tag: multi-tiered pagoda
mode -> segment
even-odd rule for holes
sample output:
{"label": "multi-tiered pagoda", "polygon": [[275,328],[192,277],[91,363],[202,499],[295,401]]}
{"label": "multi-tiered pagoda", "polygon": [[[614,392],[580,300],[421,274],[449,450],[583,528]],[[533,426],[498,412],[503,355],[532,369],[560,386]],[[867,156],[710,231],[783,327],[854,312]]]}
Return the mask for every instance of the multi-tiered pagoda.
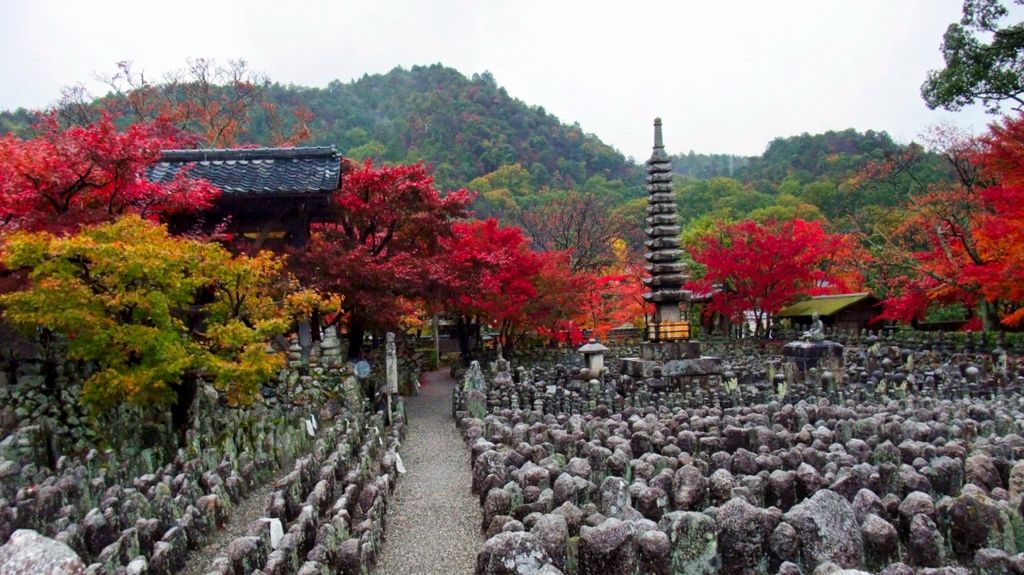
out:
{"label": "multi-tiered pagoda", "polygon": [[682,288],[688,278],[680,244],[676,199],[673,189],[670,159],[664,148],[661,118],[655,118],[655,140],[652,156],[647,162],[647,190],[649,194],[646,223],[646,269],[650,276],[643,281],[650,291],[644,294],[645,300],[656,305],[653,320],[648,326],[647,339],[652,342],[685,340],[689,338],[689,324],[681,318],[680,304],[688,301],[688,293]]}
{"label": "multi-tiered pagoda", "polygon": [[650,276],[643,281],[649,290],[643,297],[655,306],[653,317],[647,327],[646,340],[639,345],[639,357],[621,359],[621,371],[631,376],[683,385],[693,381],[721,377],[721,359],[701,355],[699,342],[690,339],[690,325],[683,317],[680,306],[689,302],[689,293],[682,288],[688,279],[686,265],[683,261],[675,195],[673,191],[671,163],[664,147],[661,119],[655,120],[655,139],[653,153],[647,164],[647,180],[648,202],[646,224],[646,269]]}

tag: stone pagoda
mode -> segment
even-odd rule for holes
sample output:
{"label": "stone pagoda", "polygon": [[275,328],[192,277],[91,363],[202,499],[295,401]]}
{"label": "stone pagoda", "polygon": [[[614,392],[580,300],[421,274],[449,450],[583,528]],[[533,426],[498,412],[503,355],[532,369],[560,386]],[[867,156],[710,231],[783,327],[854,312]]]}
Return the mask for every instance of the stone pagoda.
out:
{"label": "stone pagoda", "polygon": [[623,359],[623,371],[636,377],[650,377],[655,366],[660,367],[662,374],[669,377],[701,377],[720,374],[720,362],[717,358],[701,357],[699,343],[690,339],[690,324],[682,316],[680,305],[689,302],[689,293],[682,288],[688,279],[686,265],[683,261],[675,193],[673,189],[671,163],[664,146],[661,118],[654,120],[654,144],[652,156],[646,163],[648,175],[646,179],[648,195],[645,253],[646,269],[650,276],[642,281],[649,290],[643,297],[656,308],[645,333],[645,341],[640,344],[640,358]]}
{"label": "stone pagoda", "polygon": [[645,252],[646,271],[651,275],[642,282],[651,290],[644,294],[644,299],[655,305],[653,320],[647,327],[646,339],[651,342],[681,341],[689,339],[689,324],[681,318],[680,304],[689,300],[688,293],[681,288],[687,280],[686,265],[681,258],[683,254],[680,244],[676,199],[673,189],[671,164],[664,148],[661,119],[657,118],[655,122],[655,142],[652,156],[647,162],[647,183],[648,199],[646,237],[645,246],[649,251]]}

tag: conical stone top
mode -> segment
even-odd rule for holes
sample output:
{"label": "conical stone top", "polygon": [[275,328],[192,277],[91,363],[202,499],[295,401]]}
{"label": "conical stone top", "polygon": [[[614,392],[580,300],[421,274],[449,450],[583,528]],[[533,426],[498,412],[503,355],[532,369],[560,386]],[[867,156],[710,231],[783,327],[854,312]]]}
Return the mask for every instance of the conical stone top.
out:
{"label": "conical stone top", "polygon": [[688,293],[681,288],[688,279],[680,245],[676,199],[672,183],[672,170],[669,157],[665,151],[661,118],[656,118],[654,122],[654,144],[652,156],[646,163],[647,169],[646,188],[649,194],[646,223],[646,269],[651,275],[643,281],[652,290],[644,295],[645,299],[656,304],[655,320],[677,321],[679,316],[678,303],[688,300]]}
{"label": "conical stone top", "polygon": [[660,163],[669,162],[669,158],[664,148],[664,144],[662,132],[662,122],[661,118],[655,118],[654,123],[654,146],[652,156],[647,163],[649,166],[653,163]]}

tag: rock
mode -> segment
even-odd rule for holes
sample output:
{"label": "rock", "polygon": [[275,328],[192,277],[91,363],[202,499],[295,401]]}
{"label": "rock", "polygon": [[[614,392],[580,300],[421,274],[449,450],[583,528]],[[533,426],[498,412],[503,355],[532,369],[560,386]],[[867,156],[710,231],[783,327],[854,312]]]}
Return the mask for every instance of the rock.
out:
{"label": "rock", "polygon": [[677,470],[674,476],[672,487],[672,497],[675,510],[685,511],[696,510],[707,495],[708,488],[707,480],[698,468],[692,465],[684,465]]}
{"label": "rock", "polygon": [[676,572],[698,575],[709,575],[717,572],[718,552],[718,527],[713,519],[704,513],[676,511],[664,515],[657,526],[668,535],[671,552],[671,564]]}
{"label": "rock", "polygon": [[986,546],[1010,550],[1015,548],[1013,532],[1008,516],[1004,514],[994,500],[979,493],[970,493],[966,492],[953,500],[948,509],[948,532],[953,552],[960,560],[969,563],[978,551]]}
{"label": "rock", "polygon": [[484,501],[483,510],[483,520],[482,529],[488,529],[496,516],[501,515],[511,515],[512,509],[512,499],[509,493],[502,489],[498,488],[492,488],[488,492]]}
{"label": "rock", "polygon": [[1024,459],[1014,464],[1010,471],[1009,480],[1009,487],[1008,491],[1011,502],[1015,503],[1020,500],[1021,496],[1024,495]]}
{"label": "rock", "polygon": [[502,532],[487,540],[477,555],[476,570],[476,575],[534,575],[550,562],[544,549],[537,537],[530,533],[522,532]]}
{"label": "rock", "polygon": [[108,545],[113,542],[116,537],[116,532],[99,509],[95,508],[88,512],[83,521],[86,548],[91,555],[98,556],[103,549]]}
{"label": "rock", "polygon": [[75,552],[67,545],[41,535],[34,530],[20,529],[13,533],[6,543],[0,547],[0,575],[84,575],[86,567]]}
{"label": "rock", "polygon": [[913,568],[903,563],[895,563],[888,566],[881,571],[880,575],[915,575]]}
{"label": "rock", "polygon": [[977,454],[967,458],[964,468],[966,482],[973,483],[989,492],[993,489],[1003,487],[1002,479],[991,457],[984,454]]}
{"label": "rock", "polygon": [[665,533],[657,529],[651,529],[640,532],[635,536],[639,557],[639,573],[654,575],[671,575],[672,569],[672,550],[670,540]]}
{"label": "rock", "polygon": [[719,554],[723,571],[729,573],[753,573],[766,554],[768,540],[778,521],[777,517],[772,516],[768,511],[755,507],[741,498],[734,498],[717,510],[716,519],[719,531],[718,538]]}
{"label": "rock", "polygon": [[557,514],[544,514],[537,518],[530,532],[536,536],[554,566],[561,570],[565,569],[566,548],[569,536],[568,524],[564,516]]}
{"label": "rock", "polygon": [[551,512],[563,516],[566,520],[570,536],[577,536],[583,523],[585,514],[581,509],[571,502],[566,502]]}
{"label": "rock", "polygon": [[775,470],[770,473],[768,480],[768,492],[767,503],[775,506],[786,512],[796,503],[796,479],[795,474],[791,471]]}
{"label": "rock", "polygon": [[592,470],[589,460],[581,458],[575,457],[569,460],[568,464],[564,467],[563,471],[569,475],[589,480]]}
{"label": "rock", "polygon": [[787,523],[780,522],[772,532],[769,538],[769,556],[772,565],[781,565],[787,562],[794,562],[799,560],[799,543],[798,536],[794,528]]}
{"label": "rock", "polygon": [[595,527],[582,527],[579,545],[578,575],[631,575],[637,571],[639,563],[638,551],[633,536],[633,522],[608,518]]}
{"label": "rock", "polygon": [[359,544],[359,539],[351,538],[342,543],[338,551],[336,567],[341,575],[361,575],[363,571],[360,559]]}
{"label": "rock", "polygon": [[130,561],[128,565],[125,568],[125,575],[143,575],[149,572],[148,569],[148,562],[144,556],[138,556]]}
{"label": "rock", "polygon": [[852,505],[857,522],[862,523],[867,516],[873,513],[880,516],[888,515],[883,504],[881,499],[872,491],[868,489],[861,489],[854,497]]}
{"label": "rock", "polygon": [[874,513],[869,513],[861,524],[861,532],[863,537],[866,561],[868,566],[876,569],[886,565],[896,556],[899,544],[899,534],[895,527]]}
{"label": "rock", "polygon": [[852,508],[848,502],[838,494],[829,490],[820,490],[809,499],[795,506],[784,515],[784,520],[795,528],[800,542],[800,553],[806,565],[810,567],[829,561],[845,568],[860,568],[863,551],[863,539]]}
{"label": "rock", "polygon": [[905,533],[909,532],[910,525],[914,516],[922,513],[934,521],[936,518],[936,511],[934,503],[928,494],[920,492],[913,492],[908,494],[900,504],[898,509],[901,531]]}
{"label": "rock", "polygon": [[599,490],[599,511],[607,517],[616,517],[621,518],[624,511],[630,507],[630,502],[629,485],[623,478],[610,476],[603,481]]}
{"label": "rock", "polygon": [[980,575],[1008,575],[1020,572],[1015,570],[1012,564],[1013,560],[1005,551],[998,549],[987,548],[978,550],[973,559],[972,564]]}
{"label": "rock", "polygon": [[784,562],[778,567],[777,575],[803,575],[798,565],[791,562]]}
{"label": "rock", "polygon": [[635,508],[646,518],[656,522],[660,520],[668,505],[668,498],[666,492],[659,488],[645,486],[641,486],[634,492],[633,499]]}
{"label": "rock", "polygon": [[243,536],[232,540],[227,546],[224,551],[235,573],[248,573],[264,565],[268,555],[268,550],[263,539],[255,536]]}
{"label": "rock", "polygon": [[941,456],[932,460],[928,466],[922,470],[922,474],[928,478],[933,490],[941,494],[952,496],[956,496],[960,491],[964,481],[964,469],[961,462],[947,456]]}
{"label": "rock", "polygon": [[908,535],[907,548],[907,557],[911,564],[918,567],[940,567],[944,558],[944,541],[935,524],[930,518],[922,514],[913,517]]}

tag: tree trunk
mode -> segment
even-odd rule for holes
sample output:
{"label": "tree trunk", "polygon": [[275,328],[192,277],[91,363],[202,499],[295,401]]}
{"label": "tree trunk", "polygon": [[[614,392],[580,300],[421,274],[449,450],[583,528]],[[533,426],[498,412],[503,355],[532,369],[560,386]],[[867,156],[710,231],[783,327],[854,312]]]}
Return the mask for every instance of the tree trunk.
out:
{"label": "tree trunk", "polygon": [[998,303],[991,303],[982,298],[979,302],[977,312],[982,321],[982,329],[985,331],[993,331],[999,328],[996,311],[998,308]]}
{"label": "tree trunk", "polygon": [[354,313],[350,319],[347,336],[349,346],[348,351],[348,361],[355,361],[363,359],[363,341],[365,333],[365,322],[358,316]]}
{"label": "tree trunk", "polygon": [[177,438],[178,446],[180,448],[186,447],[186,435],[189,425],[189,411],[195,397],[197,390],[197,377],[193,374],[187,374],[175,389],[176,396],[175,403],[171,406],[172,426]]}
{"label": "tree trunk", "polygon": [[470,360],[470,340],[469,326],[464,315],[459,315],[456,322],[456,333],[461,357],[464,364],[469,366]]}

